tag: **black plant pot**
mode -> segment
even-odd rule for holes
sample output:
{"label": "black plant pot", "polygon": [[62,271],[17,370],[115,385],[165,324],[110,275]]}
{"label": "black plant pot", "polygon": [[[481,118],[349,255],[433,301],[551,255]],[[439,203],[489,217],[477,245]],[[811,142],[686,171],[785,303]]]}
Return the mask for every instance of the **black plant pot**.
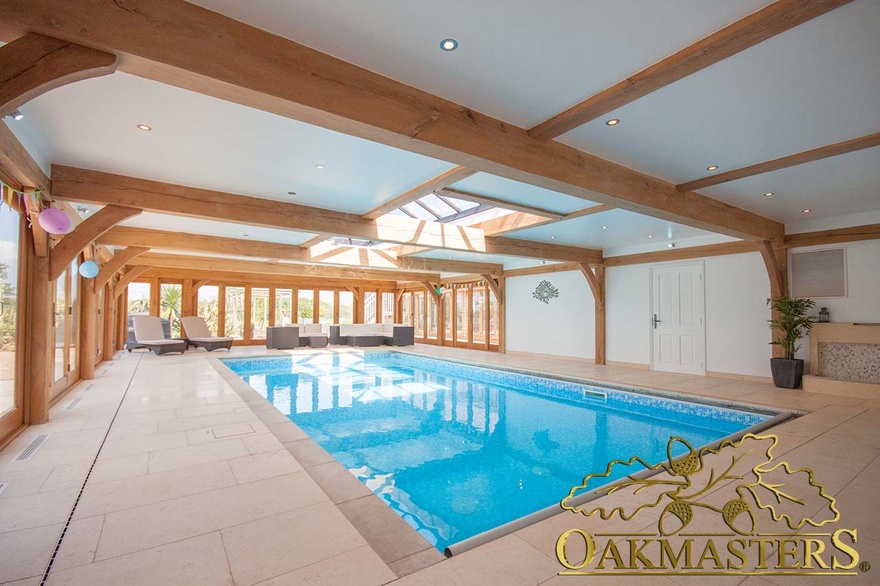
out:
{"label": "black plant pot", "polygon": [[798,359],[771,358],[771,371],[775,387],[793,389],[800,388],[802,382],[804,367],[804,360]]}

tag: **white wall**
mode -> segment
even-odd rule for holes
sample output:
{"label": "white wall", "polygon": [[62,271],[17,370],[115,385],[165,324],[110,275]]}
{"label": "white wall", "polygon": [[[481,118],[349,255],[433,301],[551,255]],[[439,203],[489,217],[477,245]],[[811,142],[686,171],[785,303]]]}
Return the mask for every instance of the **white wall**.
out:
{"label": "white wall", "polygon": [[[769,280],[760,253],[705,257],[706,369],[711,372],[770,377],[769,366],[771,333],[767,324],[770,314],[766,301],[770,294]],[[509,350],[565,356],[594,358],[594,321],[592,296],[584,277],[578,271],[507,279],[507,341]],[[650,264],[608,268],[606,272],[606,357],[608,361],[649,365],[651,361],[650,303],[651,299]],[[817,307],[828,306],[832,321],[880,323],[880,240],[813,248],[845,247],[847,251],[848,295],[846,299],[816,299]],[[547,279],[560,289],[560,297],[547,306],[531,298],[532,291],[541,279]],[[809,340],[804,339],[799,357],[808,358]]]}
{"label": "white wall", "polygon": [[[794,251],[817,250],[844,247],[846,251],[847,277],[847,298],[815,298],[817,312],[822,305],[828,308],[832,322],[858,323],[880,323],[880,240],[867,241],[792,249]],[[809,359],[809,337],[803,341],[798,357]]]}
{"label": "white wall", "polygon": [[[593,359],[595,355],[595,321],[593,296],[584,276],[578,271],[506,278],[505,306],[506,310],[506,346],[508,351],[535,353]],[[531,296],[538,283],[545,279],[559,290],[559,298],[551,299],[547,305]]]}
{"label": "white wall", "polygon": [[650,273],[648,264],[606,268],[606,361],[649,365],[651,360],[650,283]]}

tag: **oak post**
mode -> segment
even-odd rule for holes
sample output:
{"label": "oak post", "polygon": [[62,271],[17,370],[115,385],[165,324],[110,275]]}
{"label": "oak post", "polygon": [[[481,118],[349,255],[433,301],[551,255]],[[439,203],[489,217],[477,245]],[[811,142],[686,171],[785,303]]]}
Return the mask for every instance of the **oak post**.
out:
{"label": "oak post", "polygon": [[118,304],[113,296],[111,287],[108,283],[104,288],[103,301],[103,311],[104,315],[103,326],[103,358],[105,361],[112,360],[115,353],[114,344],[114,333],[116,330],[116,322],[119,318],[117,311]]}
{"label": "oak post", "polygon": [[84,279],[82,283],[82,294],[80,340],[80,379],[85,380],[94,380],[96,349],[96,294],[93,279]]}

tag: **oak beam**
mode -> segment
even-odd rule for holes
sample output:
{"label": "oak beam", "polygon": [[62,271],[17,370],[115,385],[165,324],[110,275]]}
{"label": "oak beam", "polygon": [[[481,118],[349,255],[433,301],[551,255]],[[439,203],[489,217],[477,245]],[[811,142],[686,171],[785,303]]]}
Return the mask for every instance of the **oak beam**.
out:
{"label": "oak beam", "polygon": [[474,203],[487,205],[531,214],[551,219],[558,220],[563,218],[565,214],[529,205],[512,202],[498,198],[459,190],[450,188],[435,190],[440,195],[454,198]]}
{"label": "oak beam", "polygon": [[[28,272],[27,287],[28,291],[26,325],[26,347],[31,359],[26,361],[26,421],[30,424],[38,424],[48,422],[49,406],[50,368],[55,349],[50,342],[50,333],[54,325],[51,307],[50,291],[49,266],[49,258],[28,255]],[[0,123],[0,127],[6,126]]]}
{"label": "oak beam", "polygon": [[116,288],[115,285],[109,296],[114,300],[117,319],[115,326],[115,351],[123,350],[127,340],[127,294],[115,295]]}
{"label": "oak beam", "polygon": [[806,246],[834,244],[869,240],[880,239],[880,224],[873,224],[846,228],[842,228],[811,232],[786,235],[784,247],[788,248]]}
{"label": "oak beam", "polygon": [[825,13],[846,4],[852,0],[778,0],[772,4],[732,24],[617,83],[531,129],[528,135],[540,139],[552,139],[644,96],[712,65]]}
{"label": "oak beam", "polygon": [[[371,220],[347,213],[187,187],[56,165],[53,169],[53,194],[56,198],[109,205],[119,205],[151,211],[312,232],[318,232],[415,246],[419,248],[444,248],[474,252],[594,263],[601,262],[601,251],[574,247],[524,241],[501,237],[485,237],[480,229],[387,216]],[[313,251],[296,247],[288,250],[300,260],[302,255],[312,255]]]}
{"label": "oak beam", "polygon": [[[770,298],[775,299],[787,295],[787,251],[782,247],[777,247],[766,241],[758,244],[758,248],[764,262],[770,282]],[[772,358],[784,358],[784,349],[778,345],[772,345]],[[783,334],[775,328],[771,334],[774,340],[779,338]],[[775,319],[779,316],[777,311],[771,309],[771,319]]]}
{"label": "oak beam", "polygon": [[603,266],[599,266],[595,267],[595,271],[589,266],[580,264],[578,268],[586,279],[589,285],[594,299],[595,331],[595,347],[594,360],[595,364],[604,365],[606,361],[605,354],[605,336],[606,325],[605,320],[606,316],[605,303],[605,270]]}
{"label": "oak beam", "polygon": [[126,291],[129,284],[149,270],[150,266],[128,266],[122,276],[114,287],[114,296],[117,297]]}
{"label": "oak beam", "polygon": [[758,251],[758,247],[756,243],[748,241],[741,241],[689,247],[679,248],[604,258],[604,266],[611,267],[692,259],[707,257],[746,253]]}
{"label": "oak beam", "polygon": [[[118,53],[122,71],[349,134],[577,197],[740,238],[781,241],[784,234],[783,224],[693,192],[681,193],[672,184],[591,155],[559,142],[534,139],[522,129],[262,30],[181,0],[137,0],[135,10],[130,2],[95,2],[91,0],[5,0],[0,25],[50,35]],[[810,7],[819,0],[806,0],[800,3]]]}
{"label": "oak beam", "polygon": [[0,179],[16,191],[25,192],[39,189],[48,190],[50,184],[50,180],[15,136],[5,123],[0,122]]}
{"label": "oak beam", "polygon": [[235,272],[278,275],[335,278],[357,280],[372,280],[395,281],[399,280],[440,281],[440,273],[427,273],[373,270],[350,267],[338,267],[245,261],[225,258],[195,257],[176,255],[144,254],[130,261],[130,265],[178,269],[199,269],[218,272]]}
{"label": "oak beam", "polygon": [[363,218],[375,219],[416,200],[420,199],[438,190],[472,176],[477,171],[461,166],[457,166],[403,193],[363,214]]}
{"label": "oak beam", "polygon": [[122,319],[117,310],[117,304],[112,295],[112,288],[108,283],[104,288],[102,299],[103,305],[103,340],[102,344],[103,356],[103,360],[112,360],[115,354],[114,341],[114,334],[117,330],[116,320]]}
{"label": "oak beam", "polygon": [[114,55],[58,39],[34,33],[29,33],[0,48],[0,109],[0,113],[5,114],[19,107],[42,94],[70,83],[114,73],[118,58]]}
{"label": "oak beam", "polygon": [[97,298],[94,279],[83,279],[80,311],[79,370],[81,380],[93,380],[95,371],[96,347]]}
{"label": "oak beam", "polygon": [[[425,258],[396,258],[393,252],[386,250],[352,249],[365,255],[333,257],[324,255],[321,249],[308,249],[298,246],[242,239],[225,238],[213,236],[119,226],[115,226],[97,239],[97,243],[115,246],[140,247],[224,254],[234,251],[236,255],[311,263],[318,262],[358,266],[378,266],[384,268],[398,268],[404,270],[458,272],[486,272],[499,275],[503,268],[500,264]],[[344,251],[347,247],[333,247],[329,249]]]}
{"label": "oak beam", "polygon": [[864,149],[880,146],[880,132],[870,135],[814,149],[714,175],[677,185],[677,188],[683,191],[692,191],[756,175],[770,172],[844,154]]}
{"label": "oak beam", "polygon": [[496,299],[499,304],[503,304],[504,300],[504,291],[500,282],[502,280],[496,280],[492,275],[485,274],[481,275],[487,284],[494,294]]}
{"label": "oak beam", "polygon": [[439,308],[441,302],[440,295],[436,291],[436,286],[429,282],[421,282],[427,293],[433,301],[435,307]]}
{"label": "oak beam", "polygon": [[146,247],[139,247],[131,246],[122,250],[118,250],[110,260],[102,266],[98,274],[94,279],[96,289],[99,289],[109,282],[111,278],[131,260],[142,254],[149,252],[150,249]]}
{"label": "oak beam", "polygon": [[67,234],[51,251],[49,259],[49,278],[53,281],[58,278],[77,255],[96,238],[118,223],[130,217],[140,214],[142,210],[112,205],[107,205],[86,219],[71,232]]}

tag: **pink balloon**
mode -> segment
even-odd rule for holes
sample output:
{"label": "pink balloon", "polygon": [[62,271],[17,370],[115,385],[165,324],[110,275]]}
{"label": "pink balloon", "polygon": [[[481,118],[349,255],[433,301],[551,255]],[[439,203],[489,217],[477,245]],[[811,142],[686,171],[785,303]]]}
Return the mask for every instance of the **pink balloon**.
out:
{"label": "pink balloon", "polygon": [[47,232],[51,234],[64,234],[69,231],[71,224],[69,216],[62,210],[55,208],[46,208],[39,214],[38,219],[40,226]]}

